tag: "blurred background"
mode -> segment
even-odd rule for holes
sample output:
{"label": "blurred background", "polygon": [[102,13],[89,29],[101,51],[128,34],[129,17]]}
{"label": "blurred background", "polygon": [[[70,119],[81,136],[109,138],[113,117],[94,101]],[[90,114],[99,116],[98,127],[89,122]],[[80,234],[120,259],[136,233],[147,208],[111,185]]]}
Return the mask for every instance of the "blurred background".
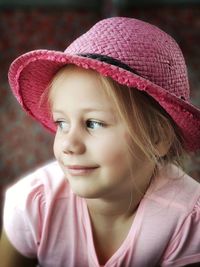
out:
{"label": "blurred background", "polygon": [[[53,159],[53,153],[52,149],[53,141],[53,136],[45,130],[23,112],[17,102],[11,94],[7,80],[7,74],[10,63],[18,56],[31,50],[40,48],[58,50],[64,50],[74,39],[87,30],[96,22],[103,18],[114,16],[125,16],[138,18],[151,23],[155,24],[174,37],[179,44],[184,54],[188,68],[191,90],[192,101],[196,106],[200,107],[200,0],[107,0],[86,0],[0,0],[0,102],[0,124],[1,126],[0,135],[0,202],[2,207],[4,189],[21,176],[26,174],[44,163]],[[187,172],[195,178],[200,180],[200,154],[193,154],[186,164]]]}

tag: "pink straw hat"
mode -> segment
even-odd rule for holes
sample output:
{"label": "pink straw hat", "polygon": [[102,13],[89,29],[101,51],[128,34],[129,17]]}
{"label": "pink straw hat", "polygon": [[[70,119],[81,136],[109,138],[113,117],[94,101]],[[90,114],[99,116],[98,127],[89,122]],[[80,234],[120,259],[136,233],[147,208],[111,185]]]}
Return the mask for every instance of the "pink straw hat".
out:
{"label": "pink straw hat", "polygon": [[63,66],[67,64],[74,64],[86,69],[93,69],[105,76],[109,76],[120,84],[126,85],[148,93],[163,107],[181,129],[185,140],[184,146],[189,151],[194,151],[200,148],[200,110],[192,105],[189,101],[189,86],[186,65],[181,50],[175,41],[167,34],[151,24],[133,18],[117,17],[101,20],[88,31],[77,39],[63,52],[59,51],[39,50],[32,51],[25,54],[16,59],[11,65],[9,71],[9,82],[13,92],[19,102],[26,112],[43,124],[47,128],[54,132],[56,129],[49,113],[47,104],[39,105],[41,96],[58,70]]}

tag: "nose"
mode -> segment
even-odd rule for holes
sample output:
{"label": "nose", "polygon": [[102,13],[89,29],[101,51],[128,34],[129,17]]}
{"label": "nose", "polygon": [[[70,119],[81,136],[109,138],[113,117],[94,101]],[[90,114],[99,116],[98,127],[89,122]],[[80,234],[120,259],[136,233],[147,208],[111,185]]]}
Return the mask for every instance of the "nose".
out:
{"label": "nose", "polygon": [[85,152],[86,148],[84,141],[83,134],[80,130],[76,129],[72,129],[63,137],[62,144],[62,149],[63,153],[68,154],[82,154]]}

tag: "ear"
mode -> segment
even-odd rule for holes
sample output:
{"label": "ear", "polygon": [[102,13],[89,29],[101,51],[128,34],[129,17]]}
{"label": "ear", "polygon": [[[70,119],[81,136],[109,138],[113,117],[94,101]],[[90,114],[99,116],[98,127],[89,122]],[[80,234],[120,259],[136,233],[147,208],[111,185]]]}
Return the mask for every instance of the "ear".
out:
{"label": "ear", "polygon": [[167,140],[161,140],[163,141],[159,141],[156,145],[155,147],[157,152],[157,155],[160,159],[160,157],[164,157],[167,153],[169,150],[171,146],[171,141]]}
{"label": "ear", "polygon": [[157,136],[157,140],[155,140],[155,148],[157,152],[156,156],[160,158],[165,156],[168,152],[172,145],[174,141],[175,135],[174,129],[171,124],[167,118],[164,118],[164,121],[163,118],[160,122],[158,129]]}
{"label": "ear", "polygon": [[155,147],[158,153],[157,156],[160,157],[164,157],[168,152],[173,142],[174,138],[174,132],[171,127],[169,128],[168,129],[168,130],[164,135],[162,139],[156,142]]}

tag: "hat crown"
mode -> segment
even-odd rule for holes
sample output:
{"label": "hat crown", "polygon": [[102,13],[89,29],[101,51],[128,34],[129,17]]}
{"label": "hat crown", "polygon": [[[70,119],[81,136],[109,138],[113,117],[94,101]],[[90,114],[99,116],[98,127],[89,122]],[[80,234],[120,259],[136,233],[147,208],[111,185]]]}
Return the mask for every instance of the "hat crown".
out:
{"label": "hat crown", "polygon": [[105,19],[97,23],[88,31],[73,42],[64,52],[68,54],[99,54],[111,57],[118,60],[127,65],[135,71],[141,76],[160,86],[171,93],[187,100],[189,99],[189,87],[187,71],[184,59],[181,51],[178,45],[172,37],[155,26],[145,22],[133,18],[117,17]]}

